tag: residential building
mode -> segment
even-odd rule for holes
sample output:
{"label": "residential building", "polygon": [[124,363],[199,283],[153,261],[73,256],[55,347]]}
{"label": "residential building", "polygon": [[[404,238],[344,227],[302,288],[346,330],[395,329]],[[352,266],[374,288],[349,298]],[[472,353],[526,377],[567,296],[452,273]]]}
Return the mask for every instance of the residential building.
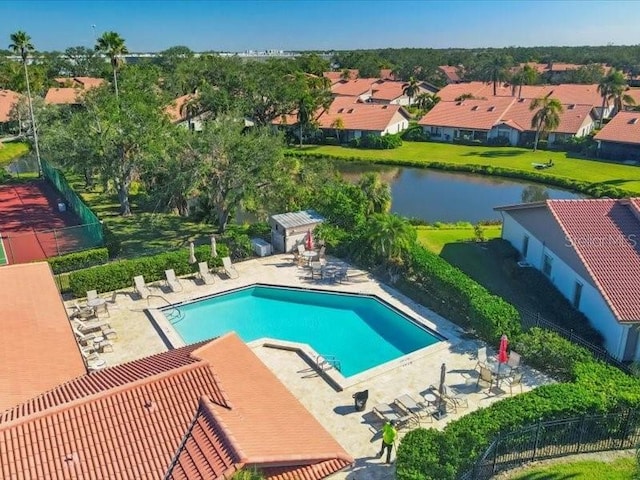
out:
{"label": "residential building", "polygon": [[638,340],[640,312],[640,198],[626,199],[597,199],[555,200],[495,208],[503,214],[502,238],[508,241],[519,251],[524,264],[540,270],[549,280],[589,321],[603,336],[606,348],[610,354],[619,359],[629,361],[640,359]]}
{"label": "residential building", "polygon": [[463,82],[460,74],[463,70],[461,66],[455,66],[445,65],[443,66],[439,66],[438,69],[444,76],[448,84],[457,84]]}
{"label": "residential building", "polygon": [[[332,84],[336,83],[344,79],[344,70],[340,70],[342,71],[337,71],[323,72],[323,76],[331,81],[331,85]],[[347,69],[348,73],[348,80],[356,80],[359,76],[359,69]]]}
{"label": "residential building", "polygon": [[9,133],[15,126],[11,120],[11,112],[18,103],[21,97],[19,93],[9,90],[0,90],[0,133]]}
{"label": "residential building", "polygon": [[81,103],[83,94],[90,89],[98,87],[104,84],[105,80],[100,78],[86,77],[76,77],[70,78],[63,77],[54,79],[61,87],[50,88],[45,95],[45,103],[49,104],[66,105],[77,105]]}
{"label": "residential building", "polygon": [[195,94],[188,94],[178,97],[169,105],[165,108],[165,112],[169,117],[172,123],[183,126],[193,131],[201,131],[203,127],[203,122],[207,115],[206,112],[199,112],[196,102],[197,98],[197,93]]}
{"label": "residential building", "polygon": [[597,142],[599,156],[612,159],[623,160],[640,161],[640,112],[629,112],[623,111],[617,113],[594,138]]}

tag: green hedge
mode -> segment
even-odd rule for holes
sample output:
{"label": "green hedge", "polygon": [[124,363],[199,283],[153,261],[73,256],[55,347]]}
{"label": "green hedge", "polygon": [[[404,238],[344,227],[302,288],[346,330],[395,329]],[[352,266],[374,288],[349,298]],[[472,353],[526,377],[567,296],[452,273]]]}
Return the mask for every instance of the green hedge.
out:
{"label": "green hedge", "polygon": [[288,152],[284,154],[295,156],[303,155],[310,158],[345,161],[368,162],[385,165],[402,166],[471,173],[522,179],[543,184],[556,186],[566,189],[584,193],[594,197],[604,197],[619,198],[638,195],[635,193],[610,185],[597,184],[556,176],[551,173],[541,173],[537,171],[522,171],[486,165],[456,164],[435,161],[431,162],[404,160],[374,159],[363,159],[357,156],[347,157],[315,153],[299,152]]}
{"label": "green hedge", "polygon": [[496,343],[504,333],[510,338],[517,338],[521,331],[519,314],[515,308],[500,297],[492,294],[485,288],[458,269],[420,245],[416,245],[409,253],[411,262],[412,276],[421,289],[434,292],[442,304],[426,305],[437,310],[444,308],[462,325],[473,329],[481,338],[490,343]]}
{"label": "green hedge", "polygon": [[69,272],[107,263],[109,259],[109,252],[107,248],[96,248],[98,249],[93,249],[64,255],[47,259],[50,265],[54,274],[57,274]]}
{"label": "green hedge", "polygon": [[[96,290],[100,293],[113,291],[133,286],[133,277],[142,274],[147,282],[157,281],[165,278],[165,269],[173,269],[178,276],[191,274],[197,271],[197,263],[192,265],[188,263],[189,252],[185,249],[181,250],[127,260],[116,261],[105,265],[74,272],[69,275],[69,283],[72,294],[76,297],[85,297],[87,290]],[[209,244],[195,248],[195,255],[198,262],[207,261],[210,267],[217,267],[222,264],[221,258],[228,255],[229,251],[227,245],[219,244],[217,250],[219,256],[214,258],[210,256],[211,250]]]}

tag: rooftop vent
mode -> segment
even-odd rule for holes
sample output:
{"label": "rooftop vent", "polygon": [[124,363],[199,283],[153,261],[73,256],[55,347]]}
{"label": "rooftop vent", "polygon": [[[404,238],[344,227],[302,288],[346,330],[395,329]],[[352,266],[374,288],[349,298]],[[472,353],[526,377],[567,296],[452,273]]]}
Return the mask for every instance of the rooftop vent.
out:
{"label": "rooftop vent", "polygon": [[470,109],[473,111],[479,110],[477,109],[480,108],[476,105],[477,106],[474,106]]}
{"label": "rooftop vent", "polygon": [[495,110],[495,106],[490,106],[487,111],[492,112]]}
{"label": "rooftop vent", "polygon": [[343,113],[344,109],[342,108],[341,108],[336,112],[339,113]]}
{"label": "rooftop vent", "polygon": [[524,103],[525,101],[525,99],[523,98],[519,98],[518,101],[518,103]]}
{"label": "rooftop vent", "polygon": [[347,113],[353,113],[354,110],[352,108],[348,110]]}
{"label": "rooftop vent", "polygon": [[572,104],[568,105],[568,110],[573,110],[575,108],[575,104]]}
{"label": "rooftop vent", "polygon": [[389,107],[387,105],[383,105],[382,108],[382,109],[386,109]]}
{"label": "rooftop vent", "polygon": [[634,125],[638,123],[638,117],[636,117],[631,119],[630,119],[628,123],[632,125]]}

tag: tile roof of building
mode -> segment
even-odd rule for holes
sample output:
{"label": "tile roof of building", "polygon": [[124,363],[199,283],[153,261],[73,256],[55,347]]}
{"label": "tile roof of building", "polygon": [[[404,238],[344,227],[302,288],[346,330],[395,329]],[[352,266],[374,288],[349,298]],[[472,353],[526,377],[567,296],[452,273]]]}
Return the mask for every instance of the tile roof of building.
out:
{"label": "tile roof of building", "polygon": [[636,145],[640,145],[640,112],[625,112],[623,111],[616,114],[602,129],[594,138],[595,140],[620,143],[624,143]]}
{"label": "tile roof of building", "polygon": [[640,199],[590,199],[568,200],[548,200],[547,205],[564,232],[568,243],[573,246],[612,311],[619,322],[640,322],[640,295],[638,295],[640,284]]}
{"label": "tile roof of building", "polygon": [[334,123],[338,118],[342,119],[345,130],[355,130],[381,132],[385,130],[398,115],[401,115],[408,119],[409,115],[404,108],[398,105],[377,104],[365,103],[348,103],[338,102],[334,101],[328,110],[324,111],[317,119],[320,128],[329,129],[334,127]]}
{"label": "tile roof of building", "polygon": [[[162,478],[171,467],[171,478],[217,478],[244,465],[265,468],[277,467],[289,472],[308,466],[309,480],[317,480],[350,464],[353,460],[318,422],[234,333],[213,341],[168,352],[134,362],[91,373],[63,385],[30,403],[30,408],[17,408],[0,423],[0,477],[64,479],[71,478]],[[332,468],[315,468],[328,462]]]}
{"label": "tile roof of building", "polygon": [[[323,76],[331,81],[332,84],[338,82],[342,79],[343,71],[332,71],[328,72],[323,72]],[[357,79],[359,75],[359,69],[349,69],[349,80]]]}
{"label": "tile roof of building", "polygon": [[[44,262],[9,265],[0,268],[0,328],[3,344],[0,350],[0,412],[38,395],[86,372],[85,366],[48,263]],[[54,361],[56,368],[51,368]]]}
{"label": "tile roof of building", "polygon": [[380,80],[376,78],[358,78],[353,80],[341,80],[335,83],[331,86],[331,90],[334,95],[347,96],[359,96],[370,91],[374,83]]}
{"label": "tile roof of building", "polygon": [[179,97],[174,100],[165,108],[165,112],[173,123],[182,121],[186,119],[185,105],[190,101],[197,97],[195,94],[187,94]]}
{"label": "tile roof of building", "polygon": [[[518,99],[511,97],[490,97],[486,99],[478,100],[469,99],[459,102],[440,102],[417,123],[421,125],[484,130],[490,130],[494,125],[504,124],[519,131],[533,131],[531,124],[535,111],[530,111],[530,106],[533,100],[524,98]],[[575,134],[589,122],[594,121],[591,113],[594,108],[590,105],[563,105],[563,110],[560,114],[560,124],[553,132]]]}
{"label": "tile roof of building", "polygon": [[394,73],[392,69],[380,69],[380,71],[379,75],[382,80],[389,80],[394,81],[399,80]]}
{"label": "tile roof of building", "polygon": [[68,105],[79,104],[81,96],[84,92],[82,89],[74,87],[62,87],[60,88],[50,88],[47,92],[44,100],[46,104]]}
{"label": "tile roof of building", "polygon": [[78,76],[80,77],[61,77],[55,78],[55,82],[56,82],[62,87],[70,87],[83,88],[88,89],[98,87],[105,83],[105,80],[101,78]]}
{"label": "tile roof of building", "polygon": [[0,90],[0,123],[8,122],[10,118],[10,114],[15,104],[17,104],[20,98],[20,94],[16,92],[9,90]]}
{"label": "tile roof of building", "polygon": [[458,71],[459,67],[447,65],[442,66],[437,67],[446,77],[448,82],[457,83],[461,81],[461,79]]}
{"label": "tile roof of building", "polygon": [[372,98],[375,100],[380,100],[391,101],[396,99],[405,95],[404,90],[408,85],[406,82],[386,81],[380,81],[372,84]]}

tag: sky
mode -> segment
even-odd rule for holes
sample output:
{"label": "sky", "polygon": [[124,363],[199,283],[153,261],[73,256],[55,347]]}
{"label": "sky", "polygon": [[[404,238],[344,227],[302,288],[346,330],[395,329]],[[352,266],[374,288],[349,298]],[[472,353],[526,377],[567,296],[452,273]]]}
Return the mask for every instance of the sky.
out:
{"label": "sky", "polygon": [[296,50],[336,50],[413,47],[421,48],[583,45],[640,45],[640,2],[607,0],[564,1],[560,0],[431,1],[341,0],[271,0],[253,1],[245,0],[209,1],[202,0],[128,1],[73,0],[69,1],[0,0],[0,49],[8,47],[10,34],[18,30],[27,31],[37,51],[63,50],[72,46],[94,46],[96,37],[106,31],[116,31],[124,38],[130,52],[152,52],[183,44],[195,51]]}

